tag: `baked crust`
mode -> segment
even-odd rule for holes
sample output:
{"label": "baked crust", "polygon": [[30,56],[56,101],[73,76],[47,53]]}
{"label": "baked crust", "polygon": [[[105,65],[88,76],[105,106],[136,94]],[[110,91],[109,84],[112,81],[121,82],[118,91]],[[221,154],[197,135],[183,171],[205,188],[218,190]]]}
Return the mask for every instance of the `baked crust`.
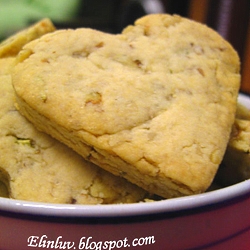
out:
{"label": "baked crust", "polygon": [[211,29],[203,25],[176,15],[158,14],[144,17],[136,21],[135,25],[127,27],[122,34],[112,35],[89,29],[63,30],[55,32],[27,45],[20,53],[12,76],[20,111],[41,130],[53,136],[75,150],[85,158],[116,175],[121,176],[151,192],[167,198],[204,192],[212,182],[225,152],[234,120],[240,80],[238,55],[228,42]]}

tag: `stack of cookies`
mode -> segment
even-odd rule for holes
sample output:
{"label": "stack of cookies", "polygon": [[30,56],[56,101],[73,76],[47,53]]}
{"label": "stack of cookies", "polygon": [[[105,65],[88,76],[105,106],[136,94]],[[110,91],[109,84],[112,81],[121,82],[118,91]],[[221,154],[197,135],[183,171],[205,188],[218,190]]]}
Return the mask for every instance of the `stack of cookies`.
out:
{"label": "stack of cookies", "polygon": [[[13,131],[5,132],[5,137],[11,136],[18,151],[27,150],[27,159],[17,158],[14,164],[7,160],[0,164],[3,169],[16,169],[9,171],[19,183],[14,193],[26,193],[25,197],[19,196],[14,198],[34,199],[36,195],[30,198],[27,190],[34,189],[31,175],[39,172],[45,179],[37,178],[39,188],[43,187],[48,193],[40,196],[37,201],[52,194],[46,201],[55,201],[51,197],[64,196],[59,202],[98,203],[111,203],[138,202],[155,195],[165,198],[170,198],[201,193],[206,191],[213,181],[225,154],[235,120],[238,93],[240,84],[240,64],[238,55],[229,43],[213,30],[204,25],[176,15],[154,14],[143,17],[127,28],[120,34],[115,35],[85,28],[62,30],[55,30],[23,45],[10,68],[10,74],[4,75],[9,79],[7,84],[12,96],[11,108],[27,125],[19,126],[9,119],[7,123],[13,123]],[[24,131],[29,125],[37,136],[17,134],[17,130]],[[63,156],[65,151],[72,156],[74,164],[65,162],[71,157]],[[43,186],[44,179],[49,180],[49,185]],[[44,159],[49,153],[51,162]],[[26,177],[19,177],[25,173]]]}

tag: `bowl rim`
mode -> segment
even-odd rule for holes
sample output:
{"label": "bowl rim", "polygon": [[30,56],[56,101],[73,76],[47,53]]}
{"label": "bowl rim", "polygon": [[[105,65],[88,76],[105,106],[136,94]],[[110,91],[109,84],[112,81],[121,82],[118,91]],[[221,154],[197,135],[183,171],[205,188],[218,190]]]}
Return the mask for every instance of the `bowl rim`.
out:
{"label": "bowl rim", "polygon": [[[39,202],[26,201],[0,197],[0,214],[2,212],[41,216],[66,217],[72,218],[94,217],[98,218],[103,217],[117,217],[145,215],[176,212],[181,211],[208,206],[221,204],[239,197],[245,196],[250,197],[250,179],[230,186],[200,194],[193,195],[157,201],[126,204],[89,205],[71,204],[58,204]],[[239,96],[239,102],[248,107],[250,107],[250,98],[248,95],[240,93]]]}
{"label": "bowl rim", "polygon": [[95,218],[108,217],[121,217],[158,214],[176,212],[198,208],[202,208],[209,206],[223,204],[236,198],[244,196],[250,197],[250,179],[231,186],[200,194],[193,195],[151,202],[146,202],[126,204],[89,205],[71,204],[57,204],[37,202],[17,200],[6,198],[0,198],[0,211],[4,211],[10,213],[26,214],[30,215],[45,216],[76,218],[97,217]]}

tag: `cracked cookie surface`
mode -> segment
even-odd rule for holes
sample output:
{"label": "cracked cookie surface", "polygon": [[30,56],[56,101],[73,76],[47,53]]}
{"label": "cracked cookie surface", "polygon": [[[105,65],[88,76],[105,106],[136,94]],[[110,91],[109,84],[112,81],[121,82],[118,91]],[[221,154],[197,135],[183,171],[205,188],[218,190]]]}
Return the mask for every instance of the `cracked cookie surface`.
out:
{"label": "cracked cookie surface", "polygon": [[239,70],[239,58],[231,46],[214,31],[203,25],[178,16],[162,15],[149,15],[136,21],[135,25],[127,27],[121,34],[113,35],[89,29],[63,30],[55,32],[27,45],[18,56],[18,62],[13,73],[13,82],[21,112],[38,127],[74,149],[84,157],[114,174],[122,176],[151,192],[167,198],[203,192],[208,188],[212,181],[224,154],[234,120],[240,79]]}

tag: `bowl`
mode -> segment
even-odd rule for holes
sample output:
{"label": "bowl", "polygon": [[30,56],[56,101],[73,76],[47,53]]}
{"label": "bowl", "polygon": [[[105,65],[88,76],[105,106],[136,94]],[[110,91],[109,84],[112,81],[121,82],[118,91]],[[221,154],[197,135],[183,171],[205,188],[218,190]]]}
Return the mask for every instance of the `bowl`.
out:
{"label": "bowl", "polygon": [[[7,198],[0,198],[0,250],[44,249],[138,249],[175,250],[188,249],[245,250],[250,249],[250,179],[234,185],[201,194],[152,202],[131,204],[103,205],[69,205],[42,203],[14,200]],[[239,101],[250,108],[250,98],[246,95],[240,94]]]}

